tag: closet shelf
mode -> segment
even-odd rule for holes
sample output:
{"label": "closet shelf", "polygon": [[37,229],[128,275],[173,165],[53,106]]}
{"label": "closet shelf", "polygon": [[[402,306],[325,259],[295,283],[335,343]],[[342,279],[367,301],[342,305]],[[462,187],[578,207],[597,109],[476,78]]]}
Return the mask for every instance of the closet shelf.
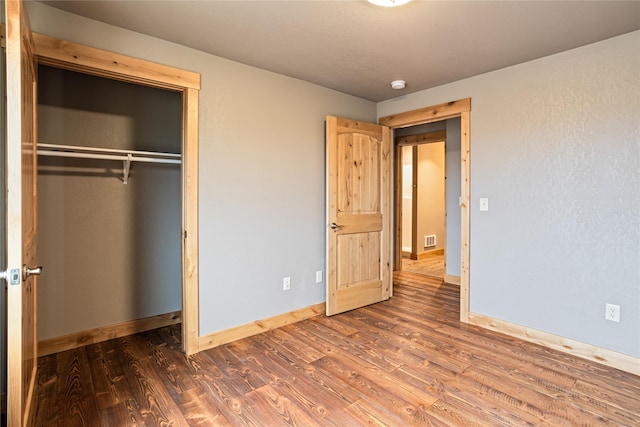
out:
{"label": "closet shelf", "polygon": [[131,162],[163,163],[168,164],[181,164],[181,154],[170,153],[143,151],[114,149],[79,146],[37,143],[37,154],[43,156],[78,158],[109,160],[116,160],[123,161],[123,183],[127,185]]}

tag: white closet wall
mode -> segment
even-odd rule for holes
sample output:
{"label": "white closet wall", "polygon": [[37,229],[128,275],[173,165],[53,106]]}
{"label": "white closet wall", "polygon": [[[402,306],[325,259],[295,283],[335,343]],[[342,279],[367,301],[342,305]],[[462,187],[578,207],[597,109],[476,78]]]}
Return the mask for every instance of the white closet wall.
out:
{"label": "white closet wall", "polygon": [[[181,308],[180,234],[181,194],[180,165],[143,163],[132,163],[127,185],[123,183],[123,163],[119,161],[39,156],[38,179],[39,250],[44,272],[39,281],[38,332],[40,340],[175,311]],[[181,143],[181,94],[42,66],[39,70],[38,115],[38,141],[43,143],[180,153]]]}

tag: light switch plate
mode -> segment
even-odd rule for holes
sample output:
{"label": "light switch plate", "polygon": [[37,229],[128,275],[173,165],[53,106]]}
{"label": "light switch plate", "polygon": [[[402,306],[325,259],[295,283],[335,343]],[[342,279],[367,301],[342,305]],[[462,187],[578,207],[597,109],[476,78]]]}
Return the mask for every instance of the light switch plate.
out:
{"label": "light switch plate", "polygon": [[489,199],[487,198],[480,198],[480,211],[489,211]]}

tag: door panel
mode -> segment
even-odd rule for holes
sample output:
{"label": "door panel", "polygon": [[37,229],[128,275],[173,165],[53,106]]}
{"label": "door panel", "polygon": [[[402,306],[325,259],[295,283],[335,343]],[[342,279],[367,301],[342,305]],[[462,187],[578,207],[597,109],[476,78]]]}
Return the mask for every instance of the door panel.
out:
{"label": "door panel", "polygon": [[[378,261],[380,250],[380,232],[363,233],[343,234],[337,236],[337,256],[339,264],[348,268],[338,269],[338,283],[340,287],[346,287],[351,284],[355,284],[367,281],[378,280],[380,267]],[[358,263],[353,261],[358,259]]]}
{"label": "door panel", "polygon": [[390,150],[391,132],[387,127],[333,117],[327,117],[327,316],[388,299],[391,293],[390,238],[390,178],[391,154]]}
{"label": "door panel", "polygon": [[6,49],[7,125],[6,161],[7,185],[7,262],[10,282],[7,286],[7,406],[8,426],[21,426],[27,424],[35,383],[36,365],[36,299],[37,281],[35,276],[26,277],[24,266],[34,266],[37,255],[36,181],[35,118],[36,102],[35,98],[36,66],[33,43],[25,7],[20,1],[9,0],[5,3],[7,27]]}

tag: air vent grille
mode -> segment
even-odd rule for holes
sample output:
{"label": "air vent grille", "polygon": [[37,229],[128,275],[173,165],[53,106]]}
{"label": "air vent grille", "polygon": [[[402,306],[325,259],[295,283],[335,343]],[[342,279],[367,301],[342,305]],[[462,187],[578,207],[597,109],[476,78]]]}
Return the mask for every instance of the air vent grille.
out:
{"label": "air vent grille", "polygon": [[424,246],[425,248],[430,247],[435,247],[436,245],[436,235],[425,235],[424,238]]}

